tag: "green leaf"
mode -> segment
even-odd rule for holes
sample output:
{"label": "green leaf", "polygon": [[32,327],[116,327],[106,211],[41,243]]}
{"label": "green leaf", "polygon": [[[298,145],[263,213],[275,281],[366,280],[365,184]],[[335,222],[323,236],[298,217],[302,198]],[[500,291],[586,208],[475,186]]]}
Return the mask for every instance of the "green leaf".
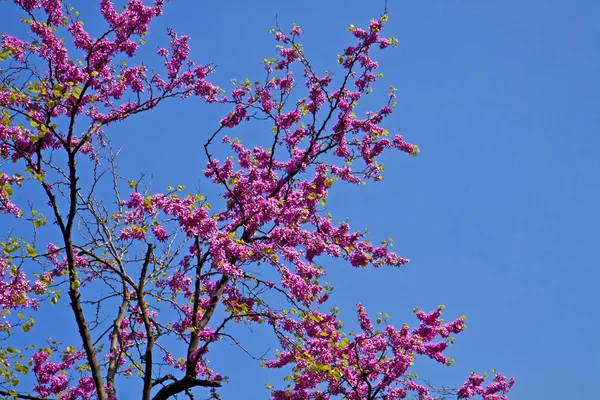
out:
{"label": "green leaf", "polygon": [[331,371],[330,372],[330,376],[334,378],[335,379],[340,379],[342,377],[342,373],[339,370],[335,369]]}
{"label": "green leaf", "polygon": [[32,257],[35,257],[37,254],[36,249],[32,247],[28,247],[27,249],[27,253]]}
{"label": "green leaf", "polygon": [[1,61],[5,61],[6,59],[6,52],[2,51],[1,53],[0,51],[0,59]]}
{"label": "green leaf", "polygon": [[53,85],[52,90],[52,94],[54,94],[56,96],[60,96],[62,95],[64,91],[64,87],[61,85],[57,83]]}
{"label": "green leaf", "polygon": [[77,99],[79,99],[81,95],[82,89],[81,87],[75,87],[73,90],[73,96]]}

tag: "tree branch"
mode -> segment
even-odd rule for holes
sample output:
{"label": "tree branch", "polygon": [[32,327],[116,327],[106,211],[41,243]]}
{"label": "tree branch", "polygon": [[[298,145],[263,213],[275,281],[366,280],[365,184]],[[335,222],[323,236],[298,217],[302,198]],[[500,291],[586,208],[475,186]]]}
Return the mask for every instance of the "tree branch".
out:
{"label": "tree branch", "polygon": [[11,398],[15,398],[31,400],[51,400],[53,399],[38,397],[34,396],[25,394],[17,393],[13,393],[1,390],[0,391],[0,395],[5,396],[10,396]]}

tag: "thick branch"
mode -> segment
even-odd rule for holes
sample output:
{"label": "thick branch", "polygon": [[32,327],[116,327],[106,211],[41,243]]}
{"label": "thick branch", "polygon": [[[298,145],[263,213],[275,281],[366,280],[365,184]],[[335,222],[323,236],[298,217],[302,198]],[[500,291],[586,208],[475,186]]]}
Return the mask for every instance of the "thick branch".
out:
{"label": "thick branch", "polygon": [[52,399],[46,398],[38,397],[26,394],[14,393],[10,394],[12,393],[6,391],[0,390],[0,395],[5,396],[10,396],[11,398],[15,398],[31,400],[50,400]]}
{"label": "thick branch", "polygon": [[189,376],[185,376],[185,377],[164,387],[154,396],[152,400],[166,400],[173,396],[186,390],[195,387],[221,387],[221,384],[218,382],[206,380],[197,379]]}
{"label": "thick branch", "polygon": [[[210,302],[201,319],[195,327],[198,332],[202,331],[207,325],[214,313],[227,284],[229,281],[229,277],[224,274],[218,283],[212,296]],[[191,342],[188,348],[188,357],[186,369],[186,376],[196,376],[196,368],[199,358],[199,354],[196,353],[199,343],[198,337],[196,334],[195,340]]]}
{"label": "thick branch", "polygon": [[148,243],[145,259],[143,266],[137,291],[138,303],[140,310],[147,337],[146,346],[144,357],[145,366],[144,373],[144,383],[142,397],[143,400],[150,400],[152,385],[152,359],[155,336],[152,330],[152,324],[148,315],[147,305],[145,302],[144,286],[146,278],[148,267],[152,258],[153,245]]}
{"label": "thick branch", "polygon": [[118,314],[113,323],[113,331],[111,335],[110,356],[107,377],[107,386],[113,389],[113,395],[116,395],[115,378],[118,367],[118,361],[120,354],[120,350],[118,347],[118,343],[119,333],[125,314],[130,302],[130,297],[126,282],[123,280],[122,289],[123,298],[119,309]]}
{"label": "thick branch", "polygon": [[67,218],[67,223],[63,230],[61,226],[67,259],[70,288],[68,292],[78,329],[94,381],[97,394],[99,400],[106,400],[107,396],[101,370],[85,318],[83,310],[81,306],[79,288],[75,263],[74,249],[72,241],[72,229],[77,211],[77,192],[78,192],[75,154],[69,151],[69,160],[68,160],[70,184],[69,203],[69,212]]}
{"label": "thick branch", "polygon": [[[197,318],[199,311],[199,306],[201,291],[201,275],[202,267],[210,252],[206,252],[202,257],[199,238],[196,235],[195,242],[197,253],[197,261],[194,294],[193,302],[192,323],[194,324]],[[193,354],[198,348],[199,344],[199,336],[200,330],[197,325],[193,327],[196,328],[192,331],[190,343],[188,349],[188,366],[186,372],[187,375],[196,375],[194,373],[197,362],[191,362]],[[216,302],[218,302],[217,298]]]}

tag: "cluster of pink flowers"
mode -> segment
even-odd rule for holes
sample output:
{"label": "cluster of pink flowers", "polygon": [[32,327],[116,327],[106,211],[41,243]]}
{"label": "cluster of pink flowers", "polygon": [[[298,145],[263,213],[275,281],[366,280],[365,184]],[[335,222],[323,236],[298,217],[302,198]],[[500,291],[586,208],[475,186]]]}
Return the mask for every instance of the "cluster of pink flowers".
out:
{"label": "cluster of pink flowers", "polygon": [[68,373],[74,366],[77,361],[85,360],[85,354],[80,351],[65,351],[61,358],[61,362],[57,363],[50,361],[53,349],[44,349],[35,352],[32,358],[33,364],[33,368],[38,384],[32,389],[41,397],[47,397],[53,394],[59,395],[60,400],[90,399],[94,394],[95,389],[93,383],[89,377],[84,377],[79,379],[77,386],[69,387],[70,379]]}
{"label": "cluster of pink flowers", "polygon": [[457,394],[459,399],[468,399],[480,395],[485,400],[507,400],[506,394],[512,389],[515,383],[515,378],[507,378],[501,374],[497,373],[495,375],[492,383],[487,384],[485,388],[482,386],[485,380],[485,377],[473,373],[458,391]]}
{"label": "cluster of pink flowers", "polygon": [[22,309],[32,309],[37,310],[39,303],[29,295],[33,290],[24,272],[19,268],[13,265],[5,258],[0,256],[0,317],[3,317],[0,321],[0,331],[9,330],[12,325],[5,318],[7,310]]}
{"label": "cluster of pink flowers", "polygon": [[302,314],[298,318],[277,316],[278,323],[282,329],[291,333],[296,339],[292,341],[281,341],[284,350],[276,360],[268,361],[265,365],[270,368],[281,368],[290,364],[294,365],[293,384],[282,390],[274,391],[273,399],[323,399],[333,395],[355,400],[381,398],[391,399],[406,398],[409,392],[416,392],[420,399],[433,400],[427,388],[414,382],[410,378],[409,368],[413,365],[418,355],[422,354],[441,363],[446,363],[446,358],[442,354],[448,346],[448,340],[434,341],[439,337],[447,340],[449,333],[458,333],[464,328],[464,320],[460,318],[442,325],[440,310],[429,314],[417,313],[421,323],[419,327],[411,330],[406,325],[399,329],[387,324],[382,331],[376,329],[362,305],[358,304],[357,309],[359,325],[362,333],[348,335],[341,333],[341,324],[334,313],[325,315],[315,312]]}
{"label": "cluster of pink flowers", "polygon": [[[11,202],[12,186],[15,185],[20,186],[23,179],[19,176],[11,176],[0,172],[0,212],[5,213],[12,214],[18,217],[22,216],[21,215],[21,211],[15,204]],[[1,128],[0,130],[0,136],[1,134]]]}

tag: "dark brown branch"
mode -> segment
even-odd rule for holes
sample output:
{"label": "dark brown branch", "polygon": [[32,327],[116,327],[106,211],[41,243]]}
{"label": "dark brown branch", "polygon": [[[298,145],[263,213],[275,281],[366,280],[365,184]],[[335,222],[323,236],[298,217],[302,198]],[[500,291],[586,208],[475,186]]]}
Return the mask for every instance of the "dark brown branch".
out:
{"label": "dark brown branch", "polygon": [[169,374],[157,379],[152,382],[152,386],[155,386],[163,383],[168,380],[177,381],[177,379],[171,374]]}
{"label": "dark brown branch", "polygon": [[46,398],[38,397],[30,395],[17,393],[11,393],[6,391],[0,390],[0,395],[5,396],[10,396],[11,398],[15,398],[31,400],[50,400],[52,399]]}
{"label": "dark brown branch", "polygon": [[[77,213],[77,206],[78,196],[76,152],[67,147],[66,150],[68,158],[69,196],[69,208],[66,220],[66,224],[61,220],[55,197],[48,186],[44,184],[44,188],[49,196],[62,233],[67,261],[70,287],[68,292],[78,329],[90,368],[99,400],[106,400],[107,396],[100,366],[96,354],[81,304],[80,298],[79,287],[75,262],[74,248],[72,240],[72,233],[73,227]],[[67,143],[70,143],[70,139],[73,135],[74,124],[75,120],[75,112],[73,112],[70,123]]]}
{"label": "dark brown branch", "polygon": [[[201,319],[195,327],[196,332],[202,331],[205,328],[212,317],[228,282],[229,282],[229,277],[224,274],[218,283],[212,296],[211,297],[210,302]],[[200,354],[195,354],[198,349],[199,342],[197,334],[196,336],[196,340],[188,345],[188,357],[186,369],[186,376],[196,376],[196,367],[199,360]]]}
{"label": "dark brown branch", "polygon": [[68,292],[71,303],[71,307],[75,317],[79,332],[90,368],[99,400],[107,400],[107,395],[105,389],[101,370],[81,305],[78,280],[75,262],[74,247],[72,241],[72,230],[77,210],[78,189],[77,184],[77,176],[75,154],[68,150],[68,161],[70,186],[69,201],[70,203],[66,226],[61,224],[61,229],[64,242],[67,259],[68,270],[70,287]]}
{"label": "dark brown branch", "polygon": [[162,388],[151,400],[167,400],[172,396],[187,390],[194,387],[222,387],[220,382],[205,380],[197,379],[193,377],[185,376],[185,377],[170,384]]}
{"label": "dark brown branch", "polygon": [[122,302],[119,308],[118,314],[113,323],[113,331],[111,335],[111,339],[108,371],[107,376],[107,386],[113,388],[113,395],[116,395],[115,378],[118,367],[118,361],[120,354],[120,350],[118,345],[120,328],[125,316],[125,313],[130,303],[130,297],[126,282],[122,280]]}
{"label": "dark brown branch", "polygon": [[145,298],[144,287],[148,269],[148,267],[152,259],[153,246],[152,244],[148,244],[145,258],[141,273],[137,292],[138,304],[141,312],[147,340],[144,356],[143,358],[145,363],[144,376],[144,383],[142,395],[142,400],[150,400],[152,386],[153,349],[156,338],[152,329],[152,324],[149,317]]}
{"label": "dark brown branch", "polygon": [[186,369],[186,375],[196,375],[190,372],[195,371],[195,369],[197,362],[190,362],[194,352],[198,349],[199,343],[199,334],[201,329],[197,326],[195,326],[195,322],[198,316],[201,291],[201,277],[202,267],[208,258],[209,252],[206,252],[202,257],[199,238],[196,235],[195,243],[197,254],[197,261],[195,281],[194,296],[193,302],[192,325],[196,328],[192,330],[190,343],[188,349],[188,365]]}

